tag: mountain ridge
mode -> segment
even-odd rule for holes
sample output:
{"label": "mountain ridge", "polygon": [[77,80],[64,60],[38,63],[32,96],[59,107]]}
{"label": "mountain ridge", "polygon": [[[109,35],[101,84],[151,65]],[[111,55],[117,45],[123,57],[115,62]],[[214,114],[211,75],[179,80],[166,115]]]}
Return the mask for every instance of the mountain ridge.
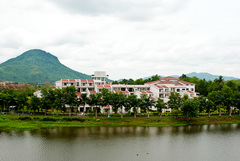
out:
{"label": "mountain ridge", "polygon": [[40,49],[31,49],[14,58],[12,58],[0,64],[0,79],[3,80],[18,82],[27,83],[41,83],[45,81],[49,81],[49,82],[53,83],[58,80],[66,78],[69,79],[91,79],[91,76],[80,72],[75,71],[66,66],[62,64],[61,63],[57,57],[47,52]]}
{"label": "mountain ridge", "polygon": [[[204,79],[208,81],[209,80],[213,81],[214,79],[218,79],[220,75],[215,75],[205,72],[198,72],[200,73],[194,72],[190,72],[192,73],[185,74],[186,76],[191,77],[196,77],[200,79]],[[240,79],[240,78],[228,76],[223,76],[223,78],[225,81],[230,80],[235,80]],[[170,75],[170,76],[178,78],[181,76],[178,75]],[[147,79],[151,77],[151,76],[147,77],[142,78],[144,79]],[[160,75],[162,76],[160,77],[166,77],[164,76]]]}

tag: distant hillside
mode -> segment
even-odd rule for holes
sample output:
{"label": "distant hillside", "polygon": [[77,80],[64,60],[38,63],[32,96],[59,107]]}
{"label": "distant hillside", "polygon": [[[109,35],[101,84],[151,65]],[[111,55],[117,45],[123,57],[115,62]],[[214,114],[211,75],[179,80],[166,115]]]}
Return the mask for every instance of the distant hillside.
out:
{"label": "distant hillside", "polygon": [[0,64],[0,80],[12,81],[16,82],[27,83],[33,83],[35,82],[40,83],[46,81],[48,81],[52,83],[58,80],[63,79],[91,79],[91,76],[86,74],[81,73],[73,70],[60,63],[57,57],[53,55],[42,50],[37,49],[33,49],[25,52],[19,56],[15,58],[10,59],[4,63]]}
{"label": "distant hillside", "polygon": [[[219,75],[214,75],[207,73],[203,73],[199,72],[201,73],[191,72],[193,73],[185,74],[189,77],[194,77],[194,76],[200,79],[211,80],[218,79],[219,77]],[[228,80],[236,80],[240,78],[233,77],[223,76],[223,78],[225,81]]]}
{"label": "distant hillside", "polygon": [[[209,73],[203,73],[199,72],[201,73],[191,72],[193,73],[186,74],[186,76],[191,77],[196,77],[200,79],[204,79],[208,81],[208,80],[212,80],[213,81],[214,79],[218,79],[220,75],[213,75]],[[235,80],[240,79],[240,78],[233,77],[223,76],[223,78],[225,81],[230,80]],[[177,78],[181,76],[176,75],[171,75],[172,77],[176,77]],[[142,78],[144,79],[147,79],[151,77],[151,76],[147,77]],[[166,76],[162,76],[160,77],[164,77]]]}

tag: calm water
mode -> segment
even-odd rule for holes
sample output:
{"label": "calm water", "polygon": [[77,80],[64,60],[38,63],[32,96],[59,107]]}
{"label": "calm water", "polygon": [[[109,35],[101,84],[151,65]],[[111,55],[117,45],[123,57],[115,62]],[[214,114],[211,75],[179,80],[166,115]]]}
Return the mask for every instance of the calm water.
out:
{"label": "calm water", "polygon": [[240,135],[240,124],[225,124],[223,125],[184,126],[180,127],[104,127],[70,128],[62,128],[27,131],[22,132],[18,131],[4,132],[0,132],[0,161],[226,161],[237,160],[239,159]]}

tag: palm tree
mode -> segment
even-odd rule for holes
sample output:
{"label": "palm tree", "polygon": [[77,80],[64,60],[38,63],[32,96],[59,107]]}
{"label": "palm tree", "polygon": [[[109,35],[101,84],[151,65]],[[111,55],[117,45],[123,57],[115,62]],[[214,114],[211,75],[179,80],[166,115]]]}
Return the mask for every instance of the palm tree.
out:
{"label": "palm tree", "polygon": [[73,107],[77,105],[77,101],[76,88],[73,86],[69,86],[71,87],[66,87],[65,90],[65,104],[69,105],[69,117],[71,117],[71,113],[73,109]]}
{"label": "palm tree", "polygon": [[163,100],[159,97],[157,101],[156,100],[156,105],[155,105],[157,108],[158,113],[159,111],[160,117],[161,119],[162,115],[162,109],[167,107],[166,106],[166,105]]}
{"label": "palm tree", "polygon": [[1,92],[0,95],[0,103],[2,107],[1,110],[1,114],[4,110],[5,113],[6,100],[7,96],[6,94]]}
{"label": "palm tree", "polygon": [[121,92],[119,94],[119,103],[121,110],[121,118],[123,118],[123,108],[125,107],[126,109],[125,105],[126,106],[127,99],[127,95],[126,95]]}
{"label": "palm tree", "polygon": [[137,97],[136,95],[131,95],[128,97],[128,101],[129,105],[133,108],[134,116],[135,119],[136,117],[137,112],[139,105],[140,101]]}
{"label": "palm tree", "polygon": [[240,98],[235,98],[234,103],[234,104],[239,110],[239,118],[240,116]]}
{"label": "palm tree", "polygon": [[208,116],[210,119],[210,113],[211,109],[213,106],[213,102],[212,101],[207,99],[206,102],[206,112],[208,112]]}
{"label": "palm tree", "polygon": [[31,108],[33,111],[33,116],[35,111],[37,109],[39,109],[40,101],[40,100],[37,96],[33,95],[34,96],[31,96],[29,104]]}
{"label": "palm tree", "polygon": [[81,101],[83,105],[83,111],[86,112],[86,109],[85,108],[88,101],[88,99],[87,94],[83,93],[81,95]]}

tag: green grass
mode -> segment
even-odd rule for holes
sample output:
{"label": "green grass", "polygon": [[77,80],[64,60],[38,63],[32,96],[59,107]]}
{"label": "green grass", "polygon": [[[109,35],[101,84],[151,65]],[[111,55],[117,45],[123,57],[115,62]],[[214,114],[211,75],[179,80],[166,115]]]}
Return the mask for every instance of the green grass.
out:
{"label": "green grass", "polygon": [[174,126],[191,125],[214,124],[238,123],[240,123],[240,116],[234,116],[230,117],[226,116],[218,117],[219,116],[205,117],[194,118],[188,119],[182,118],[162,117],[164,118],[154,117],[149,118],[145,117],[140,117],[135,119],[132,117],[126,117],[122,118],[118,117],[113,117],[109,118],[105,117],[77,117],[57,116],[33,116],[25,115],[21,116],[15,115],[0,115],[0,130],[31,130],[45,128],[53,128],[61,126],[62,127],[75,127],[98,126],[154,126],[158,127],[163,126]]}

